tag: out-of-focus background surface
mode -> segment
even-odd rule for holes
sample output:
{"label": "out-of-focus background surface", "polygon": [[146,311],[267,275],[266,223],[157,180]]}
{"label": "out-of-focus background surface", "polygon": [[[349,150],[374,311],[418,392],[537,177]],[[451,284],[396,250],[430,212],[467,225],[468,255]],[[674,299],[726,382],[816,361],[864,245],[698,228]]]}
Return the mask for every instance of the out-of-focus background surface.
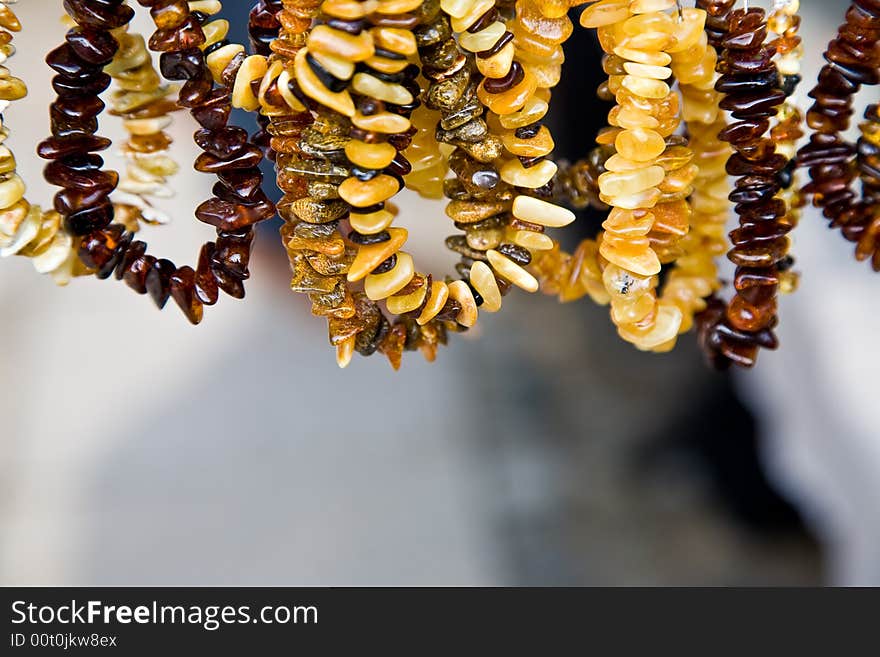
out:
{"label": "out-of-focus background surface", "polygon": [[[501,316],[484,317],[481,335],[455,340],[432,366],[410,353],[396,375],[380,357],[356,359],[346,372],[336,369],[322,321],[310,316],[306,304],[287,291],[287,262],[273,226],[260,234],[245,303],[223,299],[195,329],[171,306],[163,313],[116,281],[81,280],[59,290],[23,259],[0,261],[0,336],[4,345],[0,374],[0,583],[38,585],[161,584],[461,584],[880,584],[880,434],[874,422],[878,277],[851,259],[851,247],[808,212],[796,237],[795,253],[804,275],[799,293],[782,301],[781,351],[763,355],[757,369],[733,379],[707,371],[690,337],[670,356],[641,355],[618,340],[604,309],[512,293]],[[28,82],[32,94],[4,113],[32,203],[52,202],[33,149],[48,127],[49,71],[41,56],[63,40],[58,4],[28,1],[15,5],[25,26],[9,68]],[[584,104],[591,104],[600,62],[586,33],[567,50],[566,82],[554,111],[561,154],[574,159],[588,150],[594,127],[582,123]],[[192,208],[210,192],[210,176],[181,172],[172,225],[145,231],[152,252],[190,263],[211,231],[192,218]],[[450,227],[440,205],[409,199],[401,212],[417,257],[438,271],[452,263],[438,248]],[[803,100],[846,3],[803,3],[806,52]],[[177,114],[175,152],[183,163],[194,157],[189,116]],[[121,127],[107,116],[101,132],[118,138]],[[243,21],[249,2],[226,7]],[[150,18],[139,14],[137,26],[148,31]]]}

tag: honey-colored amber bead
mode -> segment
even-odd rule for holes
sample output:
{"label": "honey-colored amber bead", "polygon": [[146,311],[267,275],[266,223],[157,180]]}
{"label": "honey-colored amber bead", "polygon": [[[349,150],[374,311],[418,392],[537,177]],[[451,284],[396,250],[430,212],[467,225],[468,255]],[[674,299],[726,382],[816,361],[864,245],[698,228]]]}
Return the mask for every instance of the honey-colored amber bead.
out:
{"label": "honey-colored amber bead", "polygon": [[656,132],[649,129],[636,128],[619,131],[615,136],[614,144],[618,154],[630,160],[645,162],[655,160],[665,149],[666,145],[664,139]]}
{"label": "honey-colored amber bead", "polygon": [[394,315],[401,315],[418,309],[423,303],[428,292],[427,286],[423,285],[414,291],[407,294],[390,296],[386,301],[387,307],[389,312]]}
{"label": "honey-colored amber bead", "polygon": [[454,32],[460,33],[464,32],[479,20],[480,17],[492,10],[495,4],[495,0],[471,0],[460,15],[450,14],[451,18],[450,23]]}
{"label": "honey-colored amber bead", "polygon": [[365,31],[357,35],[352,35],[342,31],[334,29],[326,25],[318,25],[310,32],[308,40],[308,49],[343,58],[353,62],[365,61],[375,54],[373,40],[369,32]]}
{"label": "honey-colored amber bead", "polygon": [[553,249],[554,244],[552,238],[542,233],[524,230],[512,230],[507,234],[506,239],[516,245],[527,249],[531,251],[541,251]]}
{"label": "honey-colored amber bead", "polygon": [[383,142],[371,144],[358,140],[353,139],[346,143],[345,148],[346,157],[355,165],[366,169],[383,169],[389,165],[397,154],[396,149],[387,142]]}
{"label": "honey-colored amber bead", "polygon": [[656,317],[644,329],[636,324],[626,324],[618,327],[618,332],[622,338],[630,342],[640,349],[649,350],[664,344],[676,337],[682,320],[682,313],[676,306],[660,304],[656,312]]}
{"label": "honey-colored amber bead", "polygon": [[380,80],[374,76],[366,73],[356,73],[352,79],[352,89],[356,92],[367,97],[398,105],[407,105],[413,102],[412,94],[405,88],[401,85],[387,82]]}
{"label": "honey-colored amber bead", "polygon": [[669,85],[660,80],[632,75],[628,74],[623,77],[622,86],[634,94],[647,98],[657,99],[664,98],[670,93]]}
{"label": "honey-colored amber bead", "polygon": [[664,80],[670,77],[672,73],[671,69],[665,66],[656,66],[631,62],[625,62],[624,67],[626,73],[636,76],[641,77],[659,80]]}
{"label": "honey-colored amber bead", "polygon": [[417,44],[412,31],[403,29],[386,27],[379,27],[370,29],[375,45],[382,49],[408,56],[417,54]]}
{"label": "honey-colored amber bead", "polygon": [[0,208],[8,208],[12,206],[22,199],[26,190],[25,185],[22,179],[18,174],[15,174],[0,182]]}
{"label": "honey-colored amber bead", "polygon": [[549,160],[543,160],[539,163],[526,169],[518,159],[512,159],[504,162],[499,171],[502,179],[509,184],[514,186],[532,189],[536,189],[548,183],[553,177],[557,170],[556,164]]}
{"label": "honey-colored amber bead", "polygon": [[505,115],[499,117],[499,122],[502,127],[506,129],[511,130],[531,124],[541,120],[546,114],[549,108],[549,104],[544,100],[537,96],[533,96],[528,99],[521,109],[516,112]]}
{"label": "honey-colored amber bead", "polygon": [[369,115],[365,115],[357,111],[352,114],[352,123],[357,127],[363,130],[388,134],[398,134],[407,131],[411,125],[410,120],[403,116],[389,112],[381,112]]}
{"label": "honey-colored amber bead", "polygon": [[682,200],[671,202],[658,204],[650,211],[654,216],[654,220],[653,229],[661,232],[683,236],[688,232],[689,221],[691,213],[691,209],[687,202]]}
{"label": "honey-colored amber bead", "polygon": [[678,53],[693,47],[699,43],[704,34],[706,18],[706,14],[705,10],[690,7],[686,7],[681,9],[680,20],[676,21],[674,33],[675,42],[668,47],[667,51],[671,53]]}
{"label": "honey-colored amber bead", "polygon": [[350,282],[355,282],[364,278],[383,262],[400,250],[408,238],[408,232],[402,228],[389,228],[387,231],[390,237],[386,241],[365,245],[359,245],[357,254],[348,271],[346,279]]}
{"label": "honey-colored amber bead", "polygon": [[509,71],[515,56],[516,50],[513,42],[509,42],[496,53],[487,58],[476,57],[475,61],[478,70],[484,77],[491,78],[501,78]]}
{"label": "honey-colored amber bead", "polygon": [[232,95],[232,103],[234,107],[241,108],[247,111],[256,111],[260,106],[259,101],[251,85],[251,81],[262,78],[268,70],[267,59],[260,55],[252,55],[243,61],[235,80]]}
{"label": "honey-colored amber bead", "polygon": [[581,14],[580,19],[581,26],[588,28],[596,28],[621,22],[627,19],[631,14],[629,0],[601,0],[586,8]]}
{"label": "honey-colored amber bead", "polygon": [[620,238],[607,233],[600,246],[600,254],[607,260],[626,270],[642,276],[652,276],[658,274],[661,268],[661,264],[655,252],[651,248],[647,237],[632,237]]}
{"label": "honey-colored amber bead", "polygon": [[306,59],[307,49],[302,49],[297,54],[294,61],[294,72],[301,91],[317,102],[346,116],[352,117],[355,113],[355,106],[347,90],[333,92],[324,86],[312,70]]}
{"label": "honey-colored amber bead", "polygon": [[653,227],[654,221],[654,213],[646,210],[626,210],[615,206],[610,212],[607,218],[602,225],[605,230],[621,236],[642,236],[647,235]]}
{"label": "honey-colored amber bead", "polygon": [[350,225],[353,229],[362,234],[376,234],[388,228],[394,222],[395,214],[386,209],[382,209],[371,213],[362,214],[352,211],[349,216]]}
{"label": "honey-colored amber bead", "polygon": [[655,186],[646,190],[629,195],[610,197],[600,193],[600,200],[604,203],[625,209],[646,209],[654,207],[660,201],[662,194]]}
{"label": "honey-colored amber bead", "polygon": [[501,21],[495,21],[487,27],[475,33],[463,32],[459,37],[459,44],[462,48],[471,52],[480,52],[488,50],[495,45],[507,30],[505,23]]}
{"label": "honey-colored amber bead", "polygon": [[622,195],[632,195],[660,184],[666,175],[662,167],[655,165],[633,170],[620,172],[606,172],[600,175],[598,181],[601,193],[610,197]]}
{"label": "honey-colored amber bead", "polygon": [[406,286],[412,279],[415,272],[413,260],[409,254],[401,251],[397,253],[397,261],[390,271],[379,274],[370,274],[365,278],[364,290],[368,298],[374,301],[378,301],[394,295]]}
{"label": "honey-colored amber bead", "polygon": [[316,51],[310,53],[317,63],[329,73],[340,80],[347,80],[351,78],[355,70],[355,63],[340,56]]}
{"label": "honey-colored amber bead", "polygon": [[526,71],[521,82],[509,90],[499,93],[490,93],[485,90],[485,81],[481,83],[478,89],[478,96],[481,102],[490,110],[500,115],[509,114],[522,108],[527,100],[534,92],[537,87],[535,77],[530,72]]}
{"label": "honey-colored amber bead", "polygon": [[431,288],[429,292],[428,298],[422,311],[417,320],[418,324],[422,325],[426,324],[440,313],[449,297],[449,292],[448,285],[442,281],[432,281]]}
{"label": "honey-colored amber bead", "polygon": [[505,132],[502,136],[502,141],[506,149],[512,154],[524,157],[540,157],[549,154],[554,149],[554,143],[551,135],[546,126],[542,126],[536,136],[526,139],[516,137],[515,131]]}
{"label": "honey-colored amber bead", "polygon": [[397,179],[386,174],[380,174],[364,182],[354,177],[348,178],[339,185],[338,192],[340,197],[354,207],[367,207],[384,201],[394,196],[398,191],[399,186]]}

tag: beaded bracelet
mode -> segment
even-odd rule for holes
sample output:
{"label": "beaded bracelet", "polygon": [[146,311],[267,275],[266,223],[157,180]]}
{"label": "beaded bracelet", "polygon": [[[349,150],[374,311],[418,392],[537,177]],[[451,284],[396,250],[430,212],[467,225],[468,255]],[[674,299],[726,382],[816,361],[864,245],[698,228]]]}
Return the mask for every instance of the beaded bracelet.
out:
{"label": "beaded bracelet", "polygon": [[[230,108],[228,83],[216,88],[203,49],[212,53],[222,47],[228,24],[218,20],[202,25],[212,13],[220,10],[220,3],[203,0],[192,3],[196,12],[183,0],[138,0],[141,5],[150,8],[157,29],[150,40],[150,47],[161,52],[160,65],[165,78],[185,81],[177,103],[188,108],[203,128],[195,135],[196,142],[206,151],[196,160],[196,170],[218,173],[215,197],[197,207],[196,217],[218,228],[218,241],[203,246],[197,269],[175,266],[171,261],[146,254],[146,243],[137,240],[119,224],[111,224],[114,212],[108,198],[119,178],[115,172],[101,171],[102,159],[91,152],[107,146],[95,135],[100,104],[96,96],[110,81],[100,68],[108,63],[119,46],[111,33],[129,23],[134,11],[120,0],[108,0],[99,7],[81,0],[67,0],[65,7],[80,27],[69,32],[65,44],[52,52],[46,60],[57,73],[52,86],[65,96],[52,103],[52,136],[41,144],[41,156],[53,160],[45,169],[46,180],[64,188],[56,196],[56,205],[71,233],[82,236],[79,257],[103,279],[114,273],[139,294],[149,293],[160,309],[171,296],[193,324],[202,320],[203,307],[217,302],[220,289],[237,298],[243,297],[254,223],[273,216],[275,210],[260,189],[262,178],[257,167],[262,155],[259,149],[247,143],[247,132],[227,126]],[[238,68],[232,59],[224,81],[232,81]]]}
{"label": "beaded bracelet", "polygon": [[[151,223],[166,223],[167,217],[151,207],[144,195],[158,191],[154,185],[144,184],[146,179],[159,180],[175,171],[176,163],[161,152],[146,155],[141,162],[137,150],[148,150],[138,146],[152,144],[150,131],[140,116],[146,111],[153,115],[155,120],[164,121],[168,112],[176,109],[173,104],[160,102],[167,90],[159,85],[158,76],[140,37],[124,34],[128,47],[117,52],[106,71],[120,84],[121,90],[114,94],[113,103],[117,113],[126,117],[125,125],[130,134],[139,133],[139,137],[132,136],[123,150],[134,153],[130,174],[133,185],[137,184],[136,178],[140,178],[140,187],[130,186],[127,194],[114,198],[114,208],[118,216],[133,231],[137,230],[141,220]],[[6,207],[0,256],[18,255],[30,258],[38,272],[51,274],[57,284],[66,285],[74,275],[84,275],[92,273],[79,263],[71,236],[63,228],[60,215],[55,211],[43,212],[37,207],[31,208],[23,198],[24,188],[16,174],[14,156],[8,152],[7,189],[21,189],[21,196],[7,199],[14,204]],[[11,101],[26,95],[24,83],[6,73],[3,93]],[[0,18],[6,29],[17,31],[22,27],[15,14],[3,3]],[[3,58],[13,54],[14,49],[10,43],[5,43]]]}
{"label": "beaded bracelet", "polygon": [[735,152],[728,160],[726,169],[729,174],[737,177],[735,188],[729,195],[739,219],[739,227],[729,234],[733,245],[727,257],[737,266],[734,282],[735,294],[723,311],[716,299],[701,317],[701,343],[711,361],[719,368],[732,363],[747,367],[754,365],[760,347],[775,349],[778,343],[773,331],[777,321],[778,264],[785,259],[789,244],[787,235],[792,226],[785,221],[786,203],[777,195],[781,188],[780,175],[788,162],[784,154],[777,153],[773,141],[766,136],[769,130],[769,118],[775,116],[786,95],[779,87],[779,73],[773,60],[774,48],[766,44],[767,26],[763,8],[730,11],[728,32],[721,43],[724,47],[719,65],[722,75],[715,88],[725,95],[719,107],[730,111],[735,120],[719,136],[734,147]]}
{"label": "beaded bracelet", "polygon": [[857,244],[856,260],[871,259],[872,269],[880,271],[880,222],[876,203],[871,197],[860,200],[851,185],[858,172],[853,165],[857,149],[841,135],[848,127],[853,108],[853,97],[863,84],[876,85],[880,80],[880,50],[876,47],[880,37],[880,0],[854,0],[846,12],[844,24],[839,27],[836,38],[830,42],[824,54],[826,63],[820,71],[817,84],[808,95],[815,100],[806,115],[807,125],[813,130],[808,143],[798,151],[797,166],[807,168],[810,181],[802,189],[804,194],[811,197],[813,205],[820,208],[832,227],[839,228],[846,239]]}

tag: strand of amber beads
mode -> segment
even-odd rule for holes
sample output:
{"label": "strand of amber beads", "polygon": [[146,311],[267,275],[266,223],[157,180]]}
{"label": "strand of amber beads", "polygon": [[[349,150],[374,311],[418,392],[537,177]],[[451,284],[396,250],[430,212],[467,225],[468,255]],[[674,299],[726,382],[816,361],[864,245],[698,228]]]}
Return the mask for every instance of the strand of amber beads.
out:
{"label": "strand of amber beads", "polygon": [[[131,137],[122,150],[127,154],[131,150],[159,151],[146,156],[145,161],[133,163],[128,178],[132,185],[140,184],[139,188],[129,188],[126,194],[113,197],[115,216],[135,232],[141,220],[151,223],[167,223],[167,217],[149,204],[144,195],[151,192],[170,194],[170,189],[149,184],[161,181],[176,170],[177,164],[165,155],[167,148],[164,135],[149,140],[150,132],[142,119],[145,114],[152,114],[159,121],[166,121],[168,112],[177,109],[175,104],[164,100],[168,88],[160,86],[158,77],[141,37],[127,34],[125,26],[116,31],[115,37],[124,39],[125,47],[118,50],[105,70],[121,87],[113,96],[114,113],[125,116],[125,126]],[[4,214],[2,246],[0,256],[18,255],[30,258],[38,272],[50,274],[58,285],[66,285],[72,277],[94,273],[79,262],[73,238],[63,227],[60,214],[55,209],[44,213],[24,200],[23,195]],[[18,31],[21,27],[13,12],[4,4],[0,10],[0,20],[10,29]],[[6,74],[6,92],[15,96],[24,94],[22,83]],[[14,172],[14,156],[9,152],[11,170],[6,172],[10,181],[18,176]],[[6,57],[15,51],[10,43],[5,43],[2,55]]]}
{"label": "strand of amber beads", "polygon": [[640,0],[612,3],[602,1],[587,8],[581,15],[582,26],[598,28],[599,40],[606,54],[602,64],[609,77],[608,89],[618,102],[609,114],[610,128],[599,134],[598,143],[614,144],[616,153],[604,163],[607,171],[599,177],[600,199],[611,207],[599,253],[608,262],[603,271],[603,279],[611,299],[611,315],[621,337],[643,350],[667,350],[673,345],[682,323],[682,313],[676,304],[657,298],[656,289],[662,260],[672,261],[678,252],[671,246],[688,231],[690,209],[686,203],[696,171],[690,163],[693,155],[683,139],[673,135],[680,122],[678,96],[669,87],[671,52],[682,52],[699,44],[701,31],[695,21],[676,21],[667,11],[675,7],[675,0]]}
{"label": "strand of amber beads", "polygon": [[671,53],[671,69],[678,82],[682,100],[682,117],[685,124],[693,157],[691,166],[697,167],[692,190],[688,200],[691,210],[689,231],[678,244],[680,254],[668,274],[661,296],[677,306],[683,315],[679,333],[685,333],[694,326],[694,316],[707,308],[706,298],[721,287],[716,260],[727,251],[725,226],[730,206],[725,165],[732,149],[717,137],[726,126],[724,114],[718,106],[722,97],[715,89],[717,56],[714,44],[710,44],[705,24],[734,3],[728,2],[708,16],[704,6],[683,10],[677,19],[699,27],[699,41],[689,48]]}
{"label": "strand of amber beads", "polygon": [[[160,308],[172,297],[192,324],[202,320],[203,307],[217,302],[220,289],[237,298],[243,297],[254,224],[275,214],[273,206],[260,191],[262,178],[257,167],[263,153],[248,143],[246,131],[228,126],[231,92],[225,84],[216,88],[202,50],[218,43],[214,30],[207,37],[202,26],[220,4],[193,2],[200,11],[192,11],[188,3],[177,0],[139,0],[140,5],[149,7],[157,29],[150,40],[150,48],[161,52],[160,67],[165,78],[184,81],[177,104],[188,108],[201,126],[194,139],[205,152],[196,160],[195,169],[219,175],[214,197],[197,207],[196,218],[217,228],[218,239],[203,246],[197,268],[175,266],[171,261],[146,254],[147,244],[137,240],[119,224],[111,224],[114,212],[108,198],[118,182],[118,174],[101,170],[101,158],[86,153],[95,145],[96,115],[100,106],[92,100],[109,82],[109,76],[101,71],[119,47],[112,33],[127,24],[134,12],[122,2],[108,0],[99,7],[77,0],[68,0],[64,7],[79,26],[68,33],[66,42],[46,59],[58,74],[52,82],[58,92],[66,95],[52,103],[52,136],[41,144],[41,156],[53,160],[45,169],[46,180],[64,188],[56,196],[56,208],[64,215],[68,230],[80,236],[79,257],[103,279],[114,273],[139,294],[149,294]],[[227,83],[236,77],[237,65],[233,61],[223,77]]]}
{"label": "strand of amber beads", "polygon": [[876,46],[880,38],[880,0],[855,0],[849,7],[835,38],[829,43],[824,55],[826,63],[820,71],[817,84],[808,95],[815,101],[807,112],[806,121],[812,132],[808,143],[798,151],[797,166],[807,168],[810,181],[801,189],[831,222],[831,226],[839,228],[846,239],[856,243],[856,260],[870,260],[874,271],[880,271],[880,222],[876,203],[869,199],[861,199],[852,185],[859,172],[854,164],[857,148],[842,135],[847,129],[853,110],[853,97],[864,84],[875,85],[880,81],[880,49]]}
{"label": "strand of amber beads", "polygon": [[[538,291],[539,282],[527,269],[536,252],[552,248],[553,241],[543,233],[546,227],[562,227],[574,221],[573,213],[551,202],[552,190],[549,184],[558,169],[546,156],[553,150],[553,138],[541,121],[548,108],[549,88],[556,84],[562,59],[561,43],[570,35],[572,29],[564,11],[552,18],[542,15],[542,5],[528,0],[515,2],[515,14],[505,23],[501,10],[505,4],[487,0],[468,2],[460,0],[441,0],[440,6],[450,18],[450,25],[462,49],[475,54],[476,70],[484,77],[477,85],[477,99],[486,109],[486,120],[467,115],[467,123],[437,135],[458,148],[449,161],[459,183],[446,190],[453,198],[446,211],[458,225],[481,223],[484,240],[477,239],[476,226],[470,226],[464,239],[449,238],[447,245],[469,248],[459,272],[466,273],[485,310],[499,310],[503,291],[500,280],[531,292]],[[469,81],[470,71],[462,67],[457,79]],[[480,106],[471,101],[465,112],[473,112]],[[514,30],[519,34],[519,51]],[[530,59],[522,57],[528,51]]]}
{"label": "strand of amber beads", "polygon": [[[799,0],[775,0],[768,18],[768,36],[771,45],[775,50],[774,60],[780,76],[780,86],[786,97],[770,130],[770,136],[776,146],[776,151],[786,156],[788,162],[780,177],[781,189],[778,195],[785,203],[787,213],[784,221],[794,228],[798,225],[805,200],[797,182],[796,157],[797,143],[804,134],[802,127],[803,116],[793,96],[801,79],[800,64],[803,54],[803,49],[798,31],[800,25]],[[792,267],[795,260],[790,256],[779,263],[779,292],[783,294],[791,293],[797,288],[799,275]]]}
{"label": "strand of amber beads", "polygon": [[[79,267],[71,235],[63,228],[61,215],[54,210],[44,211],[28,202],[25,197],[26,188],[24,182],[17,172],[15,156],[7,146],[0,145],[0,226],[0,258],[15,255],[28,257],[38,272],[50,274],[58,285],[66,285],[75,274],[85,273],[84,268]],[[2,116],[2,111],[12,102],[25,97],[28,92],[25,83],[15,76],[4,66],[0,70],[0,144],[8,138],[9,130]],[[0,63],[5,63],[15,52],[12,33],[21,31],[21,24],[7,2],[0,2]],[[103,149],[109,146],[109,140],[101,139],[95,141],[95,146]]]}
{"label": "strand of amber beads", "polygon": [[735,152],[727,161],[727,173],[737,177],[735,187],[729,195],[739,219],[739,227],[729,234],[733,245],[727,256],[736,266],[734,282],[735,294],[722,312],[719,303],[713,303],[701,317],[701,344],[714,364],[722,368],[731,363],[746,367],[754,365],[760,347],[775,349],[778,344],[773,329],[777,323],[777,296],[779,284],[779,263],[785,260],[789,244],[787,235],[792,226],[785,221],[786,210],[785,201],[777,196],[782,186],[780,176],[788,161],[785,155],[776,152],[775,144],[768,136],[771,117],[776,115],[786,95],[779,87],[779,75],[773,59],[774,47],[766,45],[767,27],[764,11],[758,8],[731,11],[719,68],[722,74],[715,87],[725,95],[719,106],[730,112],[734,120],[721,134],[722,139],[731,143]]}
{"label": "strand of amber beads", "polygon": [[[406,4],[396,3],[350,5],[326,2],[320,6],[325,22],[311,31],[305,48],[283,54],[294,56],[295,74],[291,86],[299,98],[284,116],[272,117],[273,146],[277,149],[278,183],[285,195],[278,208],[286,223],[282,231],[294,271],[292,289],[309,295],[314,313],[328,317],[331,344],[337,348],[337,363],[346,366],[355,350],[365,356],[380,350],[395,367],[399,367],[403,350],[420,348],[430,359],[446,333],[436,321],[420,327],[412,316],[389,323],[376,301],[384,298],[389,308],[399,310],[408,295],[427,297],[428,278],[409,271],[412,259],[399,251],[402,233],[388,231],[395,212],[384,202],[402,186],[400,178],[409,166],[400,152],[408,146],[411,133],[407,116],[419,89],[414,84],[416,70],[400,55],[414,47],[409,30],[418,23],[418,13],[399,13]],[[347,218],[352,230],[345,241],[339,232],[340,222]],[[355,291],[354,284],[365,278],[365,292]],[[340,52],[350,58],[349,65],[339,64]],[[379,188],[389,178],[395,183]],[[370,14],[351,14],[372,9]],[[355,62],[363,66],[356,73]]]}
{"label": "strand of amber beads", "polygon": [[115,207],[115,220],[132,232],[137,232],[141,220],[149,224],[167,224],[170,220],[169,215],[152,204],[149,197],[168,198],[174,196],[167,179],[179,171],[179,166],[170,152],[172,138],[164,131],[172,122],[171,113],[180,109],[170,97],[176,90],[173,85],[164,84],[154,66],[143,36],[128,32],[128,25],[113,32],[113,36],[120,45],[112,63],[104,69],[116,83],[116,90],[112,93],[110,114],[121,117],[128,137],[121,150],[128,164],[111,199]]}

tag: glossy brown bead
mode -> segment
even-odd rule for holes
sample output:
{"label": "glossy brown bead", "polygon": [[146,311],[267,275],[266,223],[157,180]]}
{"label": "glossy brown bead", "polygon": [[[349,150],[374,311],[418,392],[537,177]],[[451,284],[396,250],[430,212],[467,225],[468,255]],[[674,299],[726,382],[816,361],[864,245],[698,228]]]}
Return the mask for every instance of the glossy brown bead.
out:
{"label": "glossy brown bead", "polygon": [[191,324],[197,325],[202,321],[204,309],[203,305],[196,292],[195,285],[196,273],[190,266],[184,266],[177,269],[170,277],[169,282],[170,294]]}

